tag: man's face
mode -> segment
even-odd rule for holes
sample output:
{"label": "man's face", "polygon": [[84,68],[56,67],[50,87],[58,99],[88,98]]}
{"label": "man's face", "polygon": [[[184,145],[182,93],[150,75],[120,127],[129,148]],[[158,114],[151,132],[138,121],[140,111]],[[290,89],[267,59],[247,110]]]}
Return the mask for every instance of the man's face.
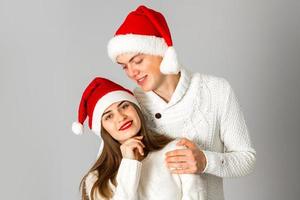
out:
{"label": "man's face", "polygon": [[122,54],[117,57],[117,63],[120,64],[128,77],[138,84],[141,89],[146,92],[155,90],[161,85],[164,80],[166,76],[160,72],[160,65],[162,60],[162,56],[156,56],[145,54],[129,53],[125,53],[127,54]]}

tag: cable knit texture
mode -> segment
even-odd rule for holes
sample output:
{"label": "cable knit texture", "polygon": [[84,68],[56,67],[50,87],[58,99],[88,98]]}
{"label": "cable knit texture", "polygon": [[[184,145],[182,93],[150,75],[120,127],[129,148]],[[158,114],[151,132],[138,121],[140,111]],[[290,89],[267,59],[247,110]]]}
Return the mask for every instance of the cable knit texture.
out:
{"label": "cable knit texture", "polygon": [[[247,175],[253,170],[255,163],[255,151],[251,144],[248,131],[241,108],[235,95],[233,90],[227,80],[223,78],[198,73],[192,74],[182,68],[180,79],[170,101],[167,103],[152,91],[144,93],[140,88],[136,88],[134,93],[140,104],[143,112],[150,128],[160,133],[169,135],[173,137],[185,137],[194,141],[203,150],[207,160],[207,164],[202,178],[205,183],[204,188],[209,200],[224,200],[222,177],[235,177]],[[160,119],[155,118],[155,113],[161,113]]]}
{"label": "cable knit texture", "polygon": [[[177,149],[180,149],[184,147],[176,146],[177,140],[171,142],[161,150],[149,153],[147,157],[140,162],[135,160],[126,159],[122,159],[117,176],[117,187],[114,187],[111,183],[110,186],[114,192],[113,200],[207,200],[207,196],[204,189],[205,185],[201,175],[195,174],[185,174],[181,175],[175,174],[171,174],[164,162],[166,152]],[[97,172],[91,172],[86,179],[86,190],[90,197],[91,196],[90,192],[93,185],[97,179]],[[104,198],[97,192],[94,196],[96,200],[104,200]]]}

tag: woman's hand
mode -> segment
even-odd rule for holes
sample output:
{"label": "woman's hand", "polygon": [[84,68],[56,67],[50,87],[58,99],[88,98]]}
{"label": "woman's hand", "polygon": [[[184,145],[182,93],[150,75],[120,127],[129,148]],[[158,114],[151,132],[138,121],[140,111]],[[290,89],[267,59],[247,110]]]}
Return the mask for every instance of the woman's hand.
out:
{"label": "woman's hand", "polygon": [[142,156],[144,155],[144,151],[143,148],[145,147],[143,143],[141,141],[143,137],[144,136],[137,136],[132,138],[131,138],[127,140],[122,144],[121,144],[120,148],[123,158],[131,159],[136,160],[137,160]]}

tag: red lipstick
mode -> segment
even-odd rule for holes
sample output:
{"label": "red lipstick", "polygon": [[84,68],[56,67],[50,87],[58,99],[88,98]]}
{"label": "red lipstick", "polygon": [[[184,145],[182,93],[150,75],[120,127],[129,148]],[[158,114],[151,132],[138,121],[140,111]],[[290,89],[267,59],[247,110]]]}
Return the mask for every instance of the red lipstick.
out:
{"label": "red lipstick", "polygon": [[120,129],[118,130],[122,131],[127,129],[131,127],[133,121],[129,121],[125,123],[120,127]]}

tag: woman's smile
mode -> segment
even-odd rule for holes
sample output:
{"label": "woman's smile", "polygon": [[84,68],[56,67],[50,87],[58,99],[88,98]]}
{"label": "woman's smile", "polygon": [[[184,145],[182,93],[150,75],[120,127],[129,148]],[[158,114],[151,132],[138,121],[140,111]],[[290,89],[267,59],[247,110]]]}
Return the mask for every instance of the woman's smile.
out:
{"label": "woman's smile", "polygon": [[121,126],[119,130],[122,131],[127,129],[130,128],[133,122],[133,120],[126,122]]}

